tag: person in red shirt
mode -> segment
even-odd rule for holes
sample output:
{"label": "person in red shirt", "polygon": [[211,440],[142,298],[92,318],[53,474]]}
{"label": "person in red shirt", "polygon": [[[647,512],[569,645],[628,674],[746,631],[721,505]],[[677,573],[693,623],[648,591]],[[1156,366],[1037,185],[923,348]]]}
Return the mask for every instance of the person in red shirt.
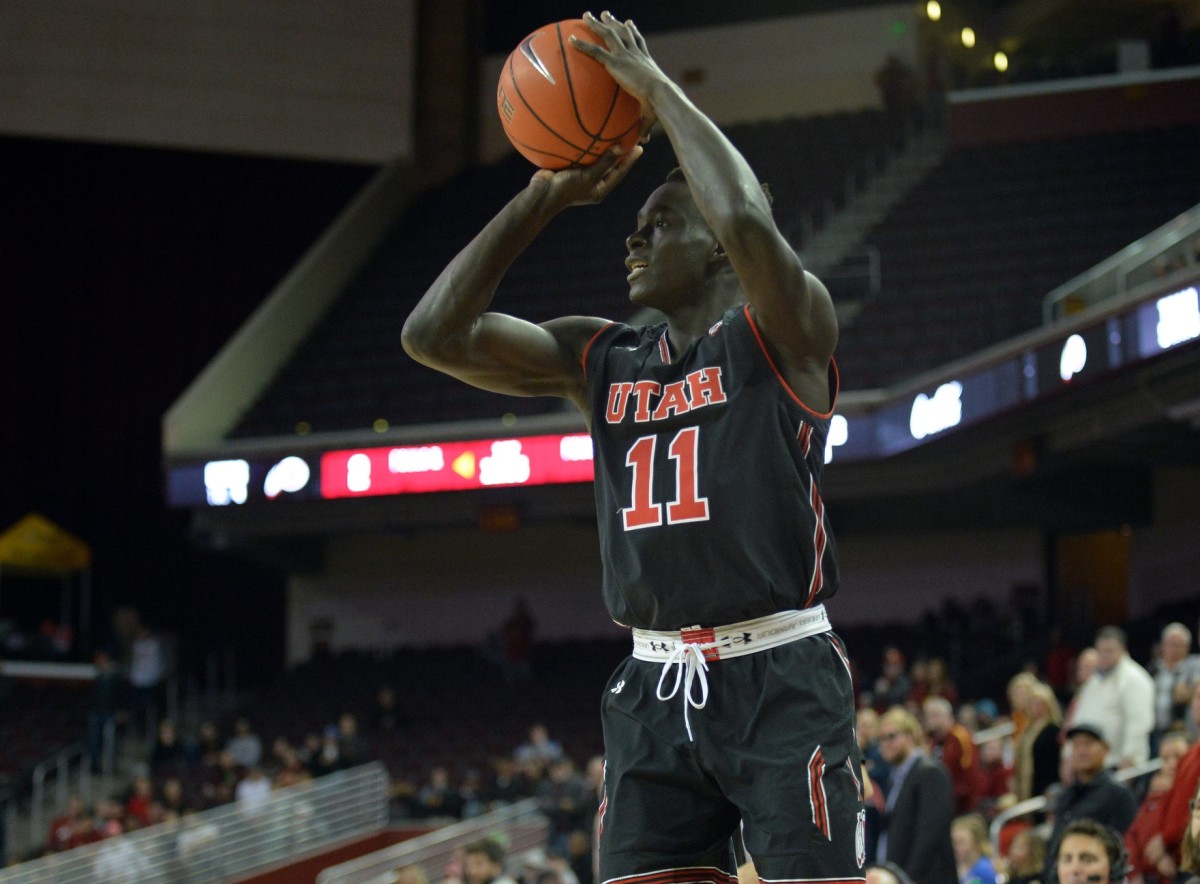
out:
{"label": "person in red shirt", "polygon": [[[1165,797],[1161,820],[1161,832],[1145,845],[1144,853],[1163,877],[1170,878],[1174,876],[1178,864],[1180,845],[1191,818],[1190,803],[1200,782],[1200,742],[1196,742],[1179,760],[1173,783]],[[1200,721],[1200,682],[1193,689],[1190,702],[1193,719]]]}
{"label": "person in red shirt", "polygon": [[955,720],[952,705],[944,697],[932,696],[926,699],[922,707],[925,731],[931,739],[932,754],[940,759],[949,774],[954,790],[956,815],[968,814],[974,810],[982,797],[984,789],[984,779],[979,756],[970,733]]}
{"label": "person in red shirt", "polygon": [[52,852],[59,852],[69,848],[78,823],[84,814],[84,807],[81,798],[76,795],[71,795],[68,799],[67,804],[62,815],[58,816],[51,822],[47,844],[47,849]]}
{"label": "person in red shirt", "polygon": [[1163,737],[1159,751],[1162,766],[1151,779],[1148,793],[1140,806],[1132,824],[1125,834],[1125,843],[1132,871],[1142,877],[1157,877],[1162,873],[1147,851],[1148,843],[1161,832],[1163,811],[1174,780],[1179,761],[1188,749],[1188,739],[1184,732],[1171,732]]}

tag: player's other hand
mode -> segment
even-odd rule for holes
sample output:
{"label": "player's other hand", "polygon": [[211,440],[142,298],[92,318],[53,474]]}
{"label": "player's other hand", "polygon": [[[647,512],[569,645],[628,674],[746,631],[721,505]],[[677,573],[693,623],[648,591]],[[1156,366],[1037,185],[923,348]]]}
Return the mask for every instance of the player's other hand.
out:
{"label": "player's other hand", "polygon": [[533,175],[529,186],[547,199],[555,211],[571,206],[599,203],[625,176],[642,153],[643,149],[639,143],[626,153],[618,146],[612,147],[594,163],[588,166],[576,167],[559,170],[540,169]]}
{"label": "player's other hand", "polygon": [[649,53],[645,39],[631,19],[620,20],[605,10],[598,18],[585,11],[583,19],[590,29],[605,42],[602,46],[571,38],[571,43],[574,48],[603,64],[621,87],[640,101],[642,112],[641,142],[647,141],[656,117],[648,97],[654,85],[668,81],[667,77]]}

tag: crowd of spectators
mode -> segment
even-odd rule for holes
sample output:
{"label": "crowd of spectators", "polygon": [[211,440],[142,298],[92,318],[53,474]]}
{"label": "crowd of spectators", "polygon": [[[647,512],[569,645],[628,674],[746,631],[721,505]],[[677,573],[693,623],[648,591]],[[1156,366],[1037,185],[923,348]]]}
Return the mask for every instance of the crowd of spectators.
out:
{"label": "crowd of spectators", "polygon": [[[858,666],[858,740],[872,794],[868,801],[865,852],[877,880],[906,878],[924,884],[1049,881],[1065,830],[1082,819],[1105,825],[1123,838],[1134,883],[1172,882],[1200,869],[1199,833],[1190,832],[1200,775],[1200,659],[1187,626],[1172,622],[1162,629],[1143,665],[1133,656],[1121,628],[1102,627],[1086,647],[1075,649],[1058,640],[1043,649],[1044,657],[1012,674],[998,696],[978,696],[957,684],[947,661],[896,645],[883,647],[873,674]],[[145,757],[145,770],[124,791],[85,808],[76,798],[51,824],[46,850],[63,850],[230,802],[261,802],[271,790],[369,761],[379,732],[406,734],[420,725],[405,713],[403,693],[383,685],[371,711],[348,712],[297,740],[258,726],[249,715],[187,728],[163,719]],[[535,798],[549,822],[550,837],[536,864],[506,871],[523,884],[592,884],[593,826],[602,791],[603,759],[577,755],[537,721],[522,742],[480,767],[449,760],[414,778],[393,772],[391,819],[428,826],[475,817],[522,799]],[[426,873],[451,884],[486,884],[501,877],[468,870],[466,853],[461,868],[397,871],[397,880]],[[1040,797],[1042,808],[1009,818],[1010,807]],[[1003,813],[997,841],[989,826]],[[365,720],[368,739],[359,731],[359,719]]]}
{"label": "crowd of spectators", "polygon": [[[1181,622],[1166,624],[1143,666],[1130,654],[1124,630],[1110,625],[1097,630],[1093,643],[1073,656],[1074,680],[1055,689],[1046,678],[1046,666],[1030,664],[1008,682],[1002,715],[993,698],[961,702],[949,680],[930,688],[929,665],[908,665],[899,647],[884,650],[878,678],[859,694],[858,735],[865,769],[875,789],[868,806],[867,853],[875,881],[910,880],[930,884],[1051,881],[1063,862],[1065,834],[1080,826],[1095,826],[1124,843],[1112,881],[1127,878],[1136,884],[1181,881],[1200,872],[1200,742],[1200,656],[1193,651],[1192,633]],[[1043,798],[1037,810],[1008,813],[1018,802]]]}

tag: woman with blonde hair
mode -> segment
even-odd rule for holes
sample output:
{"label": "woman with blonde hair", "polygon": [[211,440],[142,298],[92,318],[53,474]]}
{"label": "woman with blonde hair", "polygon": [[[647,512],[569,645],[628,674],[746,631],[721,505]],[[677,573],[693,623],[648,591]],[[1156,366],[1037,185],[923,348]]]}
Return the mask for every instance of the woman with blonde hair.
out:
{"label": "woman with blonde hair", "polygon": [[1026,726],[1016,740],[1014,748],[1014,791],[1020,801],[1044,794],[1046,789],[1059,778],[1060,749],[1058,738],[1062,718],[1058,701],[1049,685],[1033,679],[1024,688]]}
{"label": "woman with blonde hair", "polygon": [[967,814],[954,819],[951,826],[951,838],[960,884],[996,884],[997,878],[995,868],[991,859],[991,846],[985,821],[979,814]]}
{"label": "woman with blonde hair", "polygon": [[1013,740],[1019,739],[1028,724],[1026,706],[1030,687],[1038,682],[1037,676],[1027,671],[1022,671],[1009,680],[1006,691],[1011,720],[1014,726]]}

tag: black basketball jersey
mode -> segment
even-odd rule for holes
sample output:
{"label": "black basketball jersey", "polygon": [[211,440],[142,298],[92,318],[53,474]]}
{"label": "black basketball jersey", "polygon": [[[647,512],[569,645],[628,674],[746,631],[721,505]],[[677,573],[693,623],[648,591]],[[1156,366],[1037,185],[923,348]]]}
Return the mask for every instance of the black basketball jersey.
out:
{"label": "black basketball jersey", "polygon": [[[595,488],[606,602],[613,620],[629,626],[657,631],[728,624],[791,609],[803,609],[830,597],[838,587],[836,551],[820,493],[829,414],[817,414],[800,402],[777,371],[747,308],[736,308],[672,361],[665,324],[638,328],[613,323],[597,333],[584,355],[595,462]],[[836,366],[829,367],[831,404],[838,389]]]}

